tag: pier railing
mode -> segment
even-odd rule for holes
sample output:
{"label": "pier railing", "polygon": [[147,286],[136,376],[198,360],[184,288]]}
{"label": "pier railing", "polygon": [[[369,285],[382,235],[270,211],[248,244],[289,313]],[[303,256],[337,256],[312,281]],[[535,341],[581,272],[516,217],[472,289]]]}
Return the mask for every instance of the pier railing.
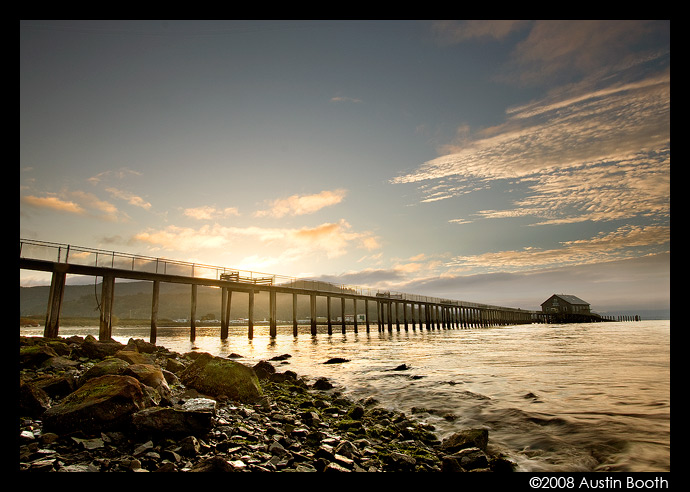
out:
{"label": "pier railing", "polygon": [[30,239],[19,239],[19,257],[76,265],[90,266],[159,274],[184,276],[195,278],[220,280],[235,277],[245,282],[265,285],[302,286],[309,289],[351,293],[356,295],[374,297],[383,297],[413,302],[444,304],[462,307],[489,308],[499,308],[499,306],[394,291],[383,289],[330,282],[320,280],[253,271],[234,268],[141,255]]}

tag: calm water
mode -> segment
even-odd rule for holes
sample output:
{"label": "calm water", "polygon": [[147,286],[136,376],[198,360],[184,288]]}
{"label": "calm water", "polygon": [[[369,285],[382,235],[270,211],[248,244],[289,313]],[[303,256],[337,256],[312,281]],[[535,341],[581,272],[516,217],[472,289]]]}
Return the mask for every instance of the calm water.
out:
{"label": "calm water", "polygon": [[[279,328],[276,340],[269,339],[267,326],[254,326],[254,340],[247,339],[246,327],[231,327],[231,337],[221,342],[218,327],[198,328],[195,342],[189,341],[189,328],[159,328],[157,344],[181,353],[196,350],[224,356],[234,353],[244,356],[240,361],[250,365],[278,355],[291,354],[287,364],[277,365],[279,372],[289,369],[313,379],[325,375],[353,399],[373,396],[384,406],[410,414],[413,407],[423,407],[434,411],[413,416],[434,425],[440,438],[464,427],[488,427],[491,441],[518,463],[521,471],[592,471],[651,472],[670,471],[670,320],[557,325],[529,325],[489,328],[379,333],[374,326],[368,335],[361,325],[356,335],[349,326],[347,335],[341,335],[339,325],[333,328],[338,334],[311,336],[308,327],[301,327],[299,337],[292,337],[292,327]],[[131,338],[149,339],[149,328],[114,328],[114,338],[125,343]],[[98,334],[98,328],[60,328],[60,336]],[[332,356],[351,360],[345,364],[323,365]],[[24,328],[21,335],[42,335],[42,328]],[[411,367],[405,371],[393,371],[401,363]],[[443,419],[444,414],[454,414],[455,420]]]}

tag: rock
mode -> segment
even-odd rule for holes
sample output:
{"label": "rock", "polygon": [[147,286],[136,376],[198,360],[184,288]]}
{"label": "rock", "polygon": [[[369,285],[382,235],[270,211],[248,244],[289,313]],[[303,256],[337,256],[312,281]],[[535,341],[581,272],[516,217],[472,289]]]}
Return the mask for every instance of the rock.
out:
{"label": "rock", "polygon": [[41,369],[51,371],[55,371],[59,372],[75,368],[81,365],[78,361],[74,361],[66,357],[61,356],[57,355],[59,356],[49,358],[40,365]]}
{"label": "rock", "polygon": [[185,364],[174,358],[167,358],[165,369],[169,371],[174,374],[177,374],[186,368]]}
{"label": "rock", "polygon": [[131,364],[146,364],[151,365],[155,362],[153,357],[148,354],[144,354],[137,351],[129,350],[118,350],[114,355],[114,357],[119,358]]}
{"label": "rock", "polygon": [[20,415],[24,415],[34,417],[40,417],[46,410],[50,408],[50,398],[46,392],[32,383],[26,383],[20,379],[19,395],[18,402]]}
{"label": "rock", "polygon": [[312,386],[314,389],[323,390],[328,390],[333,388],[334,386],[329,382],[327,378],[323,377],[320,377],[314,382]]}
{"label": "rock", "polygon": [[108,357],[89,368],[79,379],[78,384],[81,385],[91,379],[105,375],[121,375],[129,365],[129,363],[120,358]]}
{"label": "rock", "polygon": [[172,393],[165,378],[161,369],[155,365],[147,364],[132,364],[127,367],[123,373],[125,375],[131,376],[147,386],[151,387],[158,392],[163,402],[167,404],[172,404]]}
{"label": "rock", "polygon": [[128,346],[134,345],[138,352],[145,353],[153,354],[157,351],[157,347],[154,343],[147,342],[142,339],[132,339],[130,338],[128,342]]}
{"label": "rock", "polygon": [[230,472],[235,471],[235,467],[222,457],[218,456],[215,456],[204,460],[192,467],[191,472]]}
{"label": "rock", "polygon": [[272,375],[276,373],[275,368],[268,362],[264,361],[260,361],[260,362],[253,366],[253,368],[259,380],[269,379]]}
{"label": "rock", "polygon": [[454,459],[461,468],[465,470],[474,470],[488,467],[489,463],[488,459],[484,452],[477,447],[467,447],[450,456],[450,458]]}
{"label": "rock", "polygon": [[86,434],[99,433],[103,430],[111,430],[127,426],[130,422],[132,414],[151,405],[140,382],[130,376],[106,375],[89,380],[74,392],[64,398],[60,404],[51,407],[43,415],[43,421],[44,429],[61,434],[68,434],[73,432],[80,431]]}
{"label": "rock", "polygon": [[257,375],[252,368],[231,360],[215,357],[208,354],[202,354],[179,375],[180,381],[186,386],[197,390],[202,393],[217,397],[225,397],[242,402],[253,402],[259,399],[263,394]]}
{"label": "rock", "polygon": [[132,423],[135,428],[142,432],[149,432],[161,435],[183,435],[195,434],[200,435],[209,432],[213,425],[212,421],[213,413],[208,411],[185,410],[184,408],[174,407],[152,407],[138,411],[132,415]]}
{"label": "rock", "polygon": [[476,447],[485,452],[488,442],[488,429],[467,429],[462,431],[455,433],[442,441],[441,446],[442,451],[449,454],[455,453],[465,448]]}
{"label": "rock", "polygon": [[20,367],[38,367],[48,359],[59,356],[58,355],[53,348],[45,345],[32,345],[28,346],[24,346],[20,347],[19,356],[19,363]]}
{"label": "rock", "polygon": [[88,335],[81,344],[80,347],[80,351],[87,357],[93,359],[102,359],[110,355],[111,356],[124,348],[124,345],[114,340],[104,341],[97,340],[93,335]]}
{"label": "rock", "polygon": [[332,358],[323,363],[326,364],[332,364],[349,362],[350,361],[349,359],[341,358]]}
{"label": "rock", "polygon": [[62,376],[57,376],[39,380],[36,382],[36,386],[46,392],[48,396],[54,399],[62,398],[75,390],[76,386],[76,381],[73,375],[60,375]]}

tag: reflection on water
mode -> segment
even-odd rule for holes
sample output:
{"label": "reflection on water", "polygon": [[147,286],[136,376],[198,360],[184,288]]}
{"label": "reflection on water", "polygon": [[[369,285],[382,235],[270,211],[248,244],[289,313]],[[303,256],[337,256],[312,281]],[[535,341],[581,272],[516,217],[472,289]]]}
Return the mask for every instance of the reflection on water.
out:
{"label": "reflection on water", "polygon": [[[195,342],[189,341],[189,328],[158,327],[157,344],[181,353],[196,350],[223,356],[238,353],[248,365],[285,353],[293,356],[283,363],[276,363],[279,371],[288,369],[312,378],[327,376],[353,398],[373,396],[386,406],[432,423],[441,437],[467,426],[484,426],[490,430],[490,441],[508,453],[526,471],[670,471],[670,321],[644,321],[640,322],[557,325],[526,325],[480,329],[420,331],[367,332],[352,333],[327,335],[325,326],[316,337],[312,337],[307,326],[300,327],[299,336],[293,338],[291,326],[279,327],[277,339],[270,339],[267,326],[254,326],[254,340],[247,339],[247,327],[231,326],[228,340],[220,340],[218,327],[197,327]],[[149,338],[149,328],[114,328],[114,338],[124,343],[130,338]],[[98,328],[60,328],[60,336],[98,334]],[[346,364],[323,365],[332,356],[350,359]],[[43,335],[40,328],[21,329],[21,334]],[[403,363],[410,367],[406,370],[393,370]]]}

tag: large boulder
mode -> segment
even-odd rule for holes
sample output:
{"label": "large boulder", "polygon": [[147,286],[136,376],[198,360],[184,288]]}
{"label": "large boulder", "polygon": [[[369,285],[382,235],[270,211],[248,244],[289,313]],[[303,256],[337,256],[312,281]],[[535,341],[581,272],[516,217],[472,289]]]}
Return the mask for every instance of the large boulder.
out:
{"label": "large boulder", "polygon": [[179,374],[180,381],[187,387],[217,398],[228,398],[236,401],[252,403],[263,395],[257,375],[252,368],[231,360],[213,356],[207,353],[201,353],[192,364]]}
{"label": "large boulder", "polygon": [[125,375],[132,376],[145,385],[157,391],[162,401],[168,404],[172,403],[172,392],[160,367],[150,364],[130,364],[123,373]]}
{"label": "large boulder", "polygon": [[67,434],[78,431],[82,431],[86,434],[98,434],[102,431],[115,430],[121,429],[130,424],[132,414],[152,405],[152,401],[140,382],[131,376],[117,375],[105,375],[88,381],[78,389],[63,399],[60,404],[51,407],[43,415],[44,430],[61,434]]}
{"label": "large boulder", "polygon": [[217,403],[213,400],[199,398],[190,400],[177,407],[154,407],[141,410],[133,415],[132,422],[135,428],[140,431],[168,435],[183,435],[206,434],[212,427]]}
{"label": "large boulder", "polygon": [[121,375],[130,364],[122,359],[113,357],[106,357],[105,359],[92,366],[87,371],[83,373],[79,379],[79,384],[82,385],[87,381],[94,378],[106,375]]}
{"label": "large boulder", "polygon": [[25,367],[34,368],[39,366],[49,359],[59,356],[53,348],[43,344],[37,344],[35,345],[26,345],[20,347],[19,356],[19,363],[20,367]]}

